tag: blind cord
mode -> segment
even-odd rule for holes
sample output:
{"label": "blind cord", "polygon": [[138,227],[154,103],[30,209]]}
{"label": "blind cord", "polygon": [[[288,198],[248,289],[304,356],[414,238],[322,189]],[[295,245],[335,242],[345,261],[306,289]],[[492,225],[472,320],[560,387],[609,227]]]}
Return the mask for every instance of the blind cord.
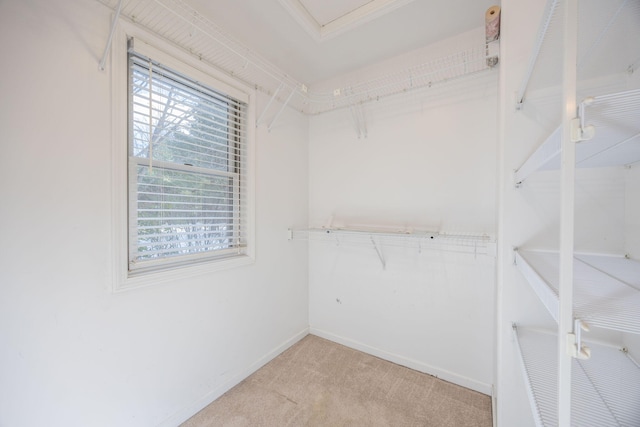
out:
{"label": "blind cord", "polygon": [[149,61],[149,107],[149,173],[152,173],[153,169],[153,108],[153,99],[152,82],[152,78],[153,66],[151,61]]}

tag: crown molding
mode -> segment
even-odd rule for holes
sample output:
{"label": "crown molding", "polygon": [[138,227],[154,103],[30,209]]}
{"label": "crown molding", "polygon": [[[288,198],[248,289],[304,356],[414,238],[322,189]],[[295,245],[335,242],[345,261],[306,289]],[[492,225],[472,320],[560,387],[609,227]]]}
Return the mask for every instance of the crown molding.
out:
{"label": "crown molding", "polygon": [[359,26],[407,4],[415,0],[373,0],[343,15],[324,25],[320,24],[308,10],[304,6],[300,0],[278,0],[279,2],[305,30],[310,35],[318,42],[322,42],[342,34]]}

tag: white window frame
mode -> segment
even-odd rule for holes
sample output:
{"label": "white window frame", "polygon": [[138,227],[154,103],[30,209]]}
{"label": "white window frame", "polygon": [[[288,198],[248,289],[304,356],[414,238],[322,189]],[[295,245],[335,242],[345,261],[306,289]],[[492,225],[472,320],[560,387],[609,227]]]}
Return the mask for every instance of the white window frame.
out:
{"label": "white window frame", "polygon": [[[112,279],[112,291],[117,292],[170,281],[175,281],[194,276],[255,263],[255,125],[255,108],[256,92],[240,82],[236,81],[195,57],[161,39],[126,21],[121,19],[113,41],[111,54],[112,112]],[[246,190],[246,231],[247,247],[245,253],[229,257],[190,262],[156,270],[151,269],[134,272],[129,270],[128,241],[129,232],[128,221],[128,159],[129,155],[128,126],[128,41],[132,37],[134,41],[136,51],[170,68],[247,104],[246,123],[247,140],[246,177],[247,181]]]}

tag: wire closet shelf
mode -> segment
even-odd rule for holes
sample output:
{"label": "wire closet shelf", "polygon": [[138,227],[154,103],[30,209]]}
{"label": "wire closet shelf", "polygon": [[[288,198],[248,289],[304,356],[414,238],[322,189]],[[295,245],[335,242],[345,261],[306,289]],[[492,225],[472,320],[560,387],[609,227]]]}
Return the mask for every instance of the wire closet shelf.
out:
{"label": "wire closet shelf", "polygon": [[418,65],[371,79],[346,84],[337,91],[315,91],[227,34],[213,22],[182,0],[97,0],[122,18],[138,25],[188,52],[214,68],[241,81],[305,114],[318,114],[333,110],[351,107],[396,94],[441,84],[490,69],[487,63],[486,46],[483,39],[478,44],[443,57],[430,60]]}
{"label": "wire closet shelf", "polygon": [[407,230],[391,231],[379,229],[329,228],[312,228],[306,229],[289,230],[289,240],[304,240],[329,243],[329,244],[342,245],[385,247],[387,246],[409,248],[419,252],[431,250],[471,254],[475,256],[480,255],[495,256],[495,240],[491,235],[480,233],[455,233],[432,231],[419,231]]}
{"label": "wire closet shelf", "polygon": [[[575,254],[574,259],[574,317],[583,321],[592,326],[619,331],[640,334],[640,262],[620,256],[585,254]],[[559,301],[558,296],[559,256],[557,252],[517,250],[515,255],[516,265],[554,319],[558,320]]]}
{"label": "wire closet shelf", "polygon": [[[625,349],[597,343],[589,342],[589,346],[593,349],[592,357],[587,360],[572,359],[571,405],[573,416],[572,425],[586,427],[637,426],[640,422],[640,377],[640,367]],[[557,426],[557,336],[547,331],[523,328],[513,325],[514,336],[529,397],[536,427],[548,427]]]}
{"label": "wire closet shelf", "polygon": [[[579,27],[578,41],[577,78],[588,86],[594,84],[598,78],[614,75],[633,74],[640,66],[640,57],[631,40],[637,40],[640,36],[640,27],[637,22],[640,17],[640,2],[633,0],[612,0],[606,3],[595,1],[581,1],[579,7],[579,22],[589,22]],[[562,86],[559,57],[563,48],[563,26],[564,12],[561,0],[547,0],[527,67],[516,95],[516,109],[522,109],[530,96],[537,92]],[[560,91],[554,91],[555,95],[559,102]],[[587,19],[597,15],[597,20]]]}
{"label": "wire closet shelf", "polygon": [[[576,146],[576,167],[585,168],[631,165],[640,161],[640,89],[634,89],[625,91],[585,98],[580,105],[580,127],[586,131],[590,129],[593,135]],[[529,157],[515,173],[515,182],[520,184],[536,171],[556,169],[560,169],[561,141],[561,127],[557,127]]]}

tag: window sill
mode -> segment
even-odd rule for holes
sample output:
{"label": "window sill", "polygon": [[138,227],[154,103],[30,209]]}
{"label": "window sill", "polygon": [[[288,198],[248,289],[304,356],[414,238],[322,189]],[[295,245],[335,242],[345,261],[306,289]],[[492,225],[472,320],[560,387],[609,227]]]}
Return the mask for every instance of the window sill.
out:
{"label": "window sill", "polygon": [[113,286],[113,292],[117,293],[159,284],[163,283],[176,281],[229,269],[254,264],[255,258],[249,255],[240,255],[231,258],[216,260],[178,267],[173,268],[141,273],[136,273],[126,272],[115,280]]}

